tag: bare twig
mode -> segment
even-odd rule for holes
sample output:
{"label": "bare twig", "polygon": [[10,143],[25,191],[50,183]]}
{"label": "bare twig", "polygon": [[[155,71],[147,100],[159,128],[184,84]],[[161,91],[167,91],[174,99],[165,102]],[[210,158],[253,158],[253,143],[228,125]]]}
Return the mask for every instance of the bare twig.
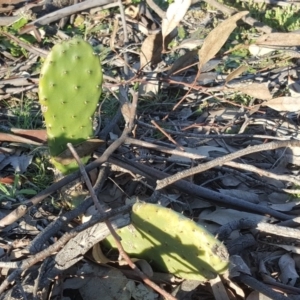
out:
{"label": "bare twig", "polygon": [[[124,8],[122,2],[122,0],[118,0],[121,16],[122,23],[123,29],[124,40],[124,44],[126,47],[129,43],[128,35],[127,31],[127,27],[125,15]],[[125,79],[128,80],[129,78],[129,70],[128,66],[129,64],[129,60],[128,53],[126,52],[124,52],[124,61],[125,59],[124,69]]]}
{"label": "bare twig", "polygon": [[[300,180],[293,176],[284,174],[278,174],[268,171],[259,168],[248,164],[244,164],[231,161],[223,163],[225,165],[234,168],[252,172],[262,176],[275,179],[284,181],[291,182],[297,185],[300,185]],[[147,142],[131,138],[127,138],[126,141],[127,144],[135,145],[146,148],[161,152],[170,154],[171,155],[175,155],[196,160],[198,159],[213,160],[209,158],[195,153],[185,152],[179,150],[161,146],[157,145]],[[289,193],[289,190],[282,190],[288,193]],[[295,191],[290,191],[290,193],[295,193]]]}
{"label": "bare twig", "polygon": [[[269,215],[274,217],[280,220],[288,220],[292,218],[292,216],[279,212],[269,207],[248,202],[237,197],[228,196],[208,189],[192,183],[182,180],[172,183],[172,187],[173,187],[187,194],[203,198],[212,203],[223,207],[227,207],[238,210],[252,212],[261,215]],[[136,174],[140,174],[147,177],[150,180],[161,179],[166,178],[167,174],[158,170],[136,162],[118,159],[110,156],[109,162],[127,169]]]}
{"label": "bare twig", "polygon": [[[267,140],[265,139],[276,140],[290,140],[289,136],[278,137],[278,136],[263,135],[251,134],[224,134],[226,133],[218,134],[201,134],[186,132],[180,132],[168,129],[164,129],[166,132],[172,134],[180,136],[185,136],[199,138],[199,139],[206,138],[224,139],[231,138],[236,138],[241,139],[239,138],[255,139],[255,138],[260,139]],[[155,129],[155,126],[146,123],[139,120],[136,121],[137,124],[147,128]]]}
{"label": "bare twig", "polygon": [[53,12],[46,15],[42,17],[37,19],[23,27],[21,32],[22,34],[28,31],[32,31],[33,26],[40,25],[45,25],[50,23],[61,19],[65,17],[76,13],[83,10],[89,9],[95,7],[102,6],[108,4],[112,2],[112,0],[87,0],[74,5],[69,6]]}
{"label": "bare twig", "polygon": [[299,218],[298,216],[294,218],[289,220],[283,221],[279,223],[276,224],[278,225],[288,227],[298,227],[300,223],[300,216]]}
{"label": "bare twig", "polygon": [[226,162],[242,157],[242,156],[258,152],[277,149],[277,148],[288,147],[300,147],[300,141],[296,140],[292,140],[290,141],[276,141],[260,145],[250,146],[249,147],[224,156],[202,164],[188,170],[183,171],[176,174],[168,177],[162,180],[157,181],[157,191],[179,180],[196,174],[205,171],[214,167],[222,165]]}
{"label": "bare twig", "polygon": [[6,226],[11,224],[21,218],[27,211],[27,206],[25,205],[20,205],[20,206],[16,208],[13,212],[8,215],[6,219],[6,222],[0,222],[0,227],[3,228]]}
{"label": "bare twig", "polygon": [[[231,166],[229,167],[241,169],[243,170],[252,172],[257,174],[260,176],[262,176],[278,180],[283,181],[291,182],[297,185],[300,185],[300,180],[299,180],[295,177],[291,175],[283,174],[278,174],[265,170],[259,168],[252,165],[239,163],[230,161],[232,162],[227,162],[223,165]],[[282,190],[288,193],[295,193],[295,189],[293,192],[285,189]]]}
{"label": "bare twig", "polygon": [[[238,168],[245,171],[249,171],[255,173],[259,174],[258,175],[274,179],[283,181],[292,182],[298,185],[300,184],[300,180],[297,180],[294,176],[290,175],[286,175],[284,174],[282,175],[267,171],[248,164],[244,164],[233,162],[228,162],[224,164],[233,168]],[[252,177],[246,174],[239,171],[235,170],[225,167],[221,167],[218,169],[226,171],[238,177],[243,178],[249,185],[249,182],[253,182],[253,184],[258,185],[262,185],[271,190],[282,193],[285,192],[291,194],[300,194],[300,189],[296,190],[292,190],[280,188],[268,183],[262,180],[255,179]]]}
{"label": "bare twig", "polygon": [[27,50],[32,53],[41,57],[46,57],[48,53],[48,51],[34,47],[29,44],[27,44],[15,36],[7,32],[1,31],[0,32],[0,36],[3,35],[7,37],[11,40],[15,42],[21,47]]}
{"label": "bare twig", "polygon": [[278,236],[291,238],[300,240],[300,230],[298,229],[293,228],[289,228],[285,226],[280,226],[275,224],[263,223],[261,222],[257,224],[257,229],[263,232],[270,234],[276,235]]}
{"label": "bare twig", "polygon": [[[286,7],[288,6],[292,6],[296,4],[291,2],[289,2],[291,3],[282,1],[274,0],[256,0],[253,2],[258,3],[262,3],[274,5]],[[242,2],[245,2],[245,0],[242,0]]]}
{"label": "bare twig", "polygon": [[[91,183],[83,164],[81,161],[79,156],[71,143],[67,143],[67,146],[71,152],[77,163],[79,167],[81,173],[89,191],[94,204],[97,209],[99,213],[104,213],[104,211],[101,207]],[[109,221],[105,221],[106,224],[110,231],[114,231]]]}
{"label": "bare twig", "polygon": [[181,151],[185,151],[183,147],[177,142],[162,128],[153,120],[151,120],[151,122],[155,127],[157,129],[162,133],[175,145],[179,148],[180,148]]}

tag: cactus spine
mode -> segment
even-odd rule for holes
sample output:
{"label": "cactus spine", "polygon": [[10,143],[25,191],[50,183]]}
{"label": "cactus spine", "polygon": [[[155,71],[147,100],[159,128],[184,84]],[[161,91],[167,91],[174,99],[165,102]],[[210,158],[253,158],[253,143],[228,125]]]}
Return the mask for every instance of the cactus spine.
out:
{"label": "cactus spine", "polygon": [[[136,203],[133,207],[133,211],[131,217],[132,221],[132,225],[116,230],[122,240],[122,244],[126,252],[132,256],[146,259],[158,270],[171,273],[182,278],[194,280],[203,280],[215,278],[216,274],[224,272],[227,268],[228,264],[228,252],[224,245],[203,227],[180,214],[159,205],[144,203]],[[114,247],[114,241],[111,236],[105,241]]]}
{"label": "cactus spine", "polygon": [[[42,67],[40,76],[39,89],[39,100],[41,104],[46,126],[48,138],[48,143],[53,163],[58,170],[64,174],[74,171],[77,167],[75,162],[64,164],[55,160],[55,157],[67,149],[66,144],[70,142],[75,145],[93,137],[93,116],[97,106],[102,90],[102,72],[99,58],[93,54],[93,49],[88,43],[80,39],[72,39],[55,45],[47,57]],[[81,158],[86,164],[88,156]]]}

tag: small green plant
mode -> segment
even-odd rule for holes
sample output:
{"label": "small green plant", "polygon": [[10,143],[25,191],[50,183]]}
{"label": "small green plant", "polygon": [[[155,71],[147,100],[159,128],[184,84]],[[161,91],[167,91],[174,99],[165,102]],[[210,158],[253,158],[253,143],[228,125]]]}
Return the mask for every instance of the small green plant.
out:
{"label": "small green plant", "polygon": [[241,93],[235,93],[231,95],[227,95],[229,101],[231,98],[233,102],[245,105],[247,105],[245,106],[250,105],[249,104],[252,99],[252,97],[248,95]]}
{"label": "small green plant", "polygon": [[[18,35],[18,32],[20,28],[21,28],[28,23],[29,18],[30,17],[25,14],[21,15],[19,19],[5,27],[0,27],[0,48],[1,50],[5,49],[6,51],[10,52],[11,55],[15,57],[25,56],[27,58],[28,54],[27,51],[16,42],[15,42],[9,38],[6,37],[5,34],[1,35],[1,32],[6,33],[8,33],[14,36],[14,35]],[[30,34],[23,34],[22,36],[18,36],[19,39],[23,42],[29,44],[36,42],[36,39]]]}
{"label": "small green plant", "polygon": [[269,10],[266,10],[265,17],[267,25],[268,23],[270,26],[274,26],[285,29],[287,31],[291,31],[296,30],[300,28],[300,18],[299,7],[290,5],[291,6],[273,8]]}
{"label": "small green plant", "polygon": [[31,196],[36,195],[37,192],[33,189],[20,189],[20,174],[15,174],[14,177],[14,181],[12,185],[0,183],[0,201],[7,200],[13,201],[14,202],[18,200],[16,198],[19,196],[26,196],[30,195]]}
{"label": "small green plant", "polygon": [[257,3],[253,1],[241,1],[239,0],[234,2],[230,0],[224,0],[223,2],[240,9],[246,9],[250,11],[250,15],[254,18],[279,31],[291,31],[296,30],[300,28],[300,14],[298,5],[289,5],[282,7],[276,7],[267,5],[264,3]]}
{"label": "small green plant", "polygon": [[12,113],[14,117],[11,121],[12,123],[12,127],[15,127],[25,129],[35,129],[37,128],[41,125],[37,123],[41,122],[40,121],[40,113],[34,106],[36,105],[35,102],[30,99],[25,98],[18,101],[10,101],[10,103],[7,103],[7,106]]}
{"label": "small green plant", "polygon": [[35,148],[37,149],[33,150],[35,151],[34,158],[32,162],[28,167],[24,175],[35,189],[35,190],[40,191],[48,187],[54,180],[53,176],[53,172],[50,170],[49,155],[46,154],[46,149]]}
{"label": "small green plant", "polygon": [[18,20],[17,20],[11,24],[10,28],[16,32],[21,28],[27,24],[28,22],[28,18],[25,16],[20,17]]}

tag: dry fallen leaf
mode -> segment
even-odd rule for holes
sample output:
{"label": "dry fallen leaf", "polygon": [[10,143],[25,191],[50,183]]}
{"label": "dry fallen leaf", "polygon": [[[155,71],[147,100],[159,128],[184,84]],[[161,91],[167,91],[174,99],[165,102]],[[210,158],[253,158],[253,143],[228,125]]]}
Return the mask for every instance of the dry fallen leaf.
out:
{"label": "dry fallen leaf", "polygon": [[40,141],[38,142],[30,138],[28,138],[17,135],[6,133],[0,132],[0,142],[5,142],[3,141],[11,142],[15,142],[27,144],[37,145],[41,145],[41,143]]}
{"label": "dry fallen leaf", "polygon": [[285,96],[287,97],[279,97],[268,101],[262,104],[263,106],[267,106],[277,111],[292,112],[300,111],[300,97],[291,97]]}
{"label": "dry fallen leaf", "polygon": [[263,35],[257,39],[255,44],[258,45],[278,46],[287,47],[300,46],[300,34],[298,33],[271,33]]}
{"label": "dry fallen leaf", "polygon": [[121,109],[122,114],[124,119],[127,125],[130,122],[132,110],[131,105],[131,103],[127,102],[126,102],[122,104]]}
{"label": "dry fallen leaf", "polygon": [[47,140],[47,134],[46,130],[42,129],[38,130],[27,129],[11,128],[11,132],[15,134],[38,142],[45,143]]}
{"label": "dry fallen leaf", "polygon": [[[163,48],[163,43],[162,34],[160,31],[159,33],[150,35],[145,39],[141,47],[140,62],[140,67],[143,68],[147,65],[149,64],[153,65],[157,64],[162,60],[161,57],[162,52]],[[167,37],[165,37],[164,45],[168,45],[169,42],[170,43],[177,34],[177,29],[175,29],[170,33],[169,33]]]}
{"label": "dry fallen leaf", "polygon": [[141,68],[145,67],[149,63],[153,65],[158,63],[161,61],[162,45],[162,36],[161,32],[153,35],[149,35],[144,41],[141,47],[140,62],[140,66]]}
{"label": "dry fallen leaf", "polygon": [[196,63],[198,59],[197,54],[198,51],[196,50],[191,50],[193,51],[188,51],[182,56],[177,59],[174,63],[170,70],[168,71],[167,75],[169,76],[175,73],[175,75],[178,71],[182,71]]}
{"label": "dry fallen leaf", "polygon": [[253,83],[253,84],[245,86],[240,86],[242,87],[235,88],[235,90],[243,93],[255,98],[262,100],[268,100],[272,98],[272,96],[268,88],[265,84],[261,83]]}
{"label": "dry fallen leaf", "polygon": [[179,45],[172,49],[172,50],[183,49],[181,48],[186,49],[192,50],[195,49],[197,47],[201,46],[203,43],[203,39],[198,39],[190,38],[182,41]]}
{"label": "dry fallen leaf", "polygon": [[0,171],[1,170],[6,167],[6,166],[11,165],[16,173],[21,173],[21,174],[25,172],[30,164],[31,164],[33,157],[34,156],[28,155],[23,154],[21,155],[12,155],[8,157],[4,156],[5,159],[1,159],[4,157],[1,155]]}
{"label": "dry fallen leaf", "polygon": [[296,282],[297,278],[299,278],[299,276],[296,270],[295,262],[291,256],[290,253],[286,253],[280,257],[278,264],[281,272],[279,278],[280,278],[282,283],[290,286],[294,286]]}
{"label": "dry fallen leaf", "polygon": [[247,66],[243,65],[240,66],[229,74],[226,78],[225,81],[225,85],[230,81],[236,78],[241,74],[247,70],[248,68]]}
{"label": "dry fallen leaf", "polygon": [[165,17],[162,21],[162,32],[163,42],[167,36],[176,28],[181,20],[182,20],[191,4],[191,0],[176,0],[171,4],[170,4],[166,12]]}
{"label": "dry fallen leaf", "polygon": [[200,62],[199,69],[201,70],[202,66],[217,54],[218,52],[227,40],[232,31],[236,28],[236,22],[243,17],[248,14],[248,11],[243,11],[238,13],[224,21],[211,31],[205,39],[203,45],[199,51],[199,58]]}
{"label": "dry fallen leaf", "polygon": [[155,72],[148,72],[145,74],[147,75],[142,77],[142,80],[139,86],[138,92],[140,97],[141,96],[151,98],[156,97],[159,91],[159,84],[157,80],[157,73]]}
{"label": "dry fallen leaf", "polygon": [[232,221],[238,221],[242,218],[246,218],[255,222],[259,222],[263,220],[268,220],[268,218],[267,217],[263,217],[257,214],[245,212],[240,211],[232,209],[217,208],[216,210],[212,212],[205,215],[201,215],[201,219],[204,220],[209,221],[222,225],[226,224]]}

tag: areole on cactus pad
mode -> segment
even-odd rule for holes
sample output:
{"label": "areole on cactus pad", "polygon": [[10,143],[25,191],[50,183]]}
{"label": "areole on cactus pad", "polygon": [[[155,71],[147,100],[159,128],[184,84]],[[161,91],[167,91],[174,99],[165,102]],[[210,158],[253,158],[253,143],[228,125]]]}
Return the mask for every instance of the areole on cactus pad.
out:
{"label": "areole on cactus pad", "polygon": [[[197,280],[205,280],[214,278],[218,274],[225,272],[228,266],[228,260],[229,256],[226,247],[218,240],[206,229],[193,221],[170,209],[155,204],[143,203],[136,203],[133,207],[131,218],[132,224],[126,227],[117,230],[117,234],[121,237],[122,244],[126,252],[135,258],[142,258],[147,260],[159,271],[168,272],[184,279]],[[115,247],[115,241],[110,235],[104,242],[104,244]]]}
{"label": "areole on cactus pad", "polygon": [[[77,169],[77,162],[64,163],[54,159],[67,149],[67,143],[71,143],[77,145],[93,137],[93,117],[98,104],[102,89],[102,71],[100,62],[98,57],[94,55],[92,47],[86,42],[80,39],[75,38],[55,45],[47,57],[42,67],[40,76],[39,89],[39,100],[41,104],[46,126],[48,138],[48,144],[52,158],[52,162],[57,169],[64,174],[71,172]],[[80,157],[85,164],[90,156]]]}

